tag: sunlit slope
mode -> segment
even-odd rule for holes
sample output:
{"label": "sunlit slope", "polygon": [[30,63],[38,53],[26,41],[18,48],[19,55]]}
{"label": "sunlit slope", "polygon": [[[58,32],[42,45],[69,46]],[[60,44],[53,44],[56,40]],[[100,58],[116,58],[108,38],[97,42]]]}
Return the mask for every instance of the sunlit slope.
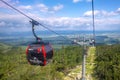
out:
{"label": "sunlit slope", "polygon": [[95,63],[95,59],[96,55],[95,57],[96,49],[96,47],[90,47],[89,46],[88,53],[86,60],[86,76],[87,80],[94,80],[93,76]]}
{"label": "sunlit slope", "polygon": [[[86,79],[89,80],[93,80],[93,79],[92,75],[94,71],[94,67],[95,61],[94,63],[95,57],[96,48],[94,47],[89,47],[87,51],[86,62]],[[80,66],[77,66],[73,69],[71,71],[64,79],[65,80],[72,80],[81,79],[82,75],[82,64],[78,65]]]}

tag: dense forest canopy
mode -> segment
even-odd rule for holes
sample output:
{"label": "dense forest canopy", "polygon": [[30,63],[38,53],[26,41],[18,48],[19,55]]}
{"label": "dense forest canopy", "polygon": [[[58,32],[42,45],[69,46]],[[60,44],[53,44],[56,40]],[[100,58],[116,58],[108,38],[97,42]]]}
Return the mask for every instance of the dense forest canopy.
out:
{"label": "dense forest canopy", "polygon": [[[80,46],[71,46],[63,47],[60,49],[54,50],[54,56],[51,62],[45,66],[44,67],[32,65],[29,64],[26,59],[25,48],[23,47],[12,46],[0,43],[0,80],[36,80],[34,79],[41,80],[64,80],[64,77],[69,74],[70,70],[74,68],[82,63],[82,58],[83,48]],[[87,57],[87,67],[86,74],[91,73],[94,80],[120,80],[120,75],[119,77],[120,71],[120,45],[112,45],[110,46],[106,45],[102,45],[100,46],[96,46],[96,47],[95,59],[93,62],[94,64],[94,68],[93,72],[89,72],[90,69],[87,68],[92,65],[88,65],[89,61],[91,64],[91,61],[93,57],[91,56]],[[93,54],[93,52],[89,52],[92,54]]]}
{"label": "dense forest canopy", "polygon": [[54,50],[54,55],[53,59],[50,64],[47,65],[43,67],[39,66],[32,65],[28,64],[28,63],[26,59],[25,50],[26,49],[21,47],[17,47],[9,46],[4,44],[0,44],[0,79],[3,80],[7,80],[5,79],[10,80],[8,79],[13,80],[36,80],[34,79],[41,80],[63,80],[64,76],[68,74],[70,69],[74,68],[76,65],[80,65],[82,60],[82,48],[79,46],[68,46],[70,47],[63,48],[60,50]]}
{"label": "dense forest canopy", "polygon": [[96,49],[96,57],[95,61],[96,63],[94,71],[96,76],[98,80],[120,80],[120,74],[119,76],[120,72],[120,45],[115,45],[107,46],[109,45],[105,45],[103,46],[97,46]]}

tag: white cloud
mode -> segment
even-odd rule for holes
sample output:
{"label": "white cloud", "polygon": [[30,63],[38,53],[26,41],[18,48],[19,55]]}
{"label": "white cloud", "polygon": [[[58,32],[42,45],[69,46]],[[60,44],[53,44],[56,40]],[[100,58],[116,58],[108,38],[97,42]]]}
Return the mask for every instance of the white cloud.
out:
{"label": "white cloud", "polygon": [[[51,28],[53,30],[92,30],[92,21],[91,17],[78,17],[74,18],[66,17],[47,17],[49,18],[44,18],[34,19],[40,22],[47,27]],[[1,14],[0,12],[0,21],[3,21],[1,22],[0,23],[0,29],[1,27],[0,32],[2,29],[2,31],[6,30],[4,31],[12,31],[12,32],[16,31],[16,29],[21,32],[24,31],[31,31],[31,24],[29,23],[29,19],[28,19],[21,15],[17,15]],[[115,18],[111,18],[107,17],[109,18],[96,18],[95,20],[95,24],[96,30],[103,30],[120,29],[120,20]],[[40,30],[42,30],[45,28],[40,27],[39,31]],[[34,16],[34,14],[29,14],[32,16]]]}
{"label": "white cloud", "polygon": [[[52,26],[51,28],[53,29],[57,29],[57,30],[61,29],[65,30],[63,29],[68,30],[92,30],[92,19],[90,18],[81,17],[80,19],[80,17],[78,18],[62,17],[58,17],[60,18],[51,18],[53,19],[49,18],[47,20],[44,18],[43,20],[45,25],[46,24]],[[108,19],[104,18],[100,18],[102,19],[95,19],[95,24],[96,30],[112,30],[110,29],[115,30],[120,29],[120,26],[119,28],[120,24],[120,20],[119,19],[115,19],[107,18]]]}
{"label": "white cloud", "polygon": [[[0,7],[4,7],[5,8],[9,6],[6,6],[1,0],[0,2]],[[6,2],[10,2],[12,0],[6,0]]]}
{"label": "white cloud", "polygon": [[120,8],[118,8],[117,11],[120,11]]}
{"label": "white cloud", "polygon": [[84,0],[73,0],[73,3],[77,3],[82,1]]}
{"label": "white cloud", "polygon": [[5,22],[1,21],[3,22],[0,22],[0,27],[1,27],[5,26]]}
{"label": "white cloud", "polygon": [[118,8],[116,12],[120,14],[120,8]]}
{"label": "white cloud", "polygon": [[21,9],[32,9],[32,6],[31,5],[27,5],[27,6],[22,5],[18,7]]}
{"label": "white cloud", "polygon": [[54,11],[58,11],[62,9],[64,6],[61,4],[54,6],[53,9]]}
{"label": "white cloud", "polygon": [[[0,20],[10,21],[8,20],[13,21],[20,21],[20,22],[25,20],[28,19],[23,16],[24,15],[16,14],[10,14],[0,13]],[[22,19],[22,20],[21,21],[21,19]]]}
{"label": "white cloud", "polygon": [[[68,17],[52,17],[54,16],[50,17],[42,17],[36,18],[36,16],[43,12],[44,15],[44,13],[48,14],[52,12],[54,13],[64,8],[64,5],[60,4],[52,6],[48,6],[44,4],[40,3],[42,4],[32,5],[34,6],[29,5],[25,6],[24,5],[20,5],[19,8],[24,9],[36,9],[37,13],[38,12],[37,14],[33,14],[35,12],[30,13],[26,12],[27,15],[31,17],[45,25],[53,30],[92,30],[92,18],[91,20],[92,11],[86,11],[83,15],[82,17],[74,17],[76,18]],[[16,13],[7,14],[3,13],[0,13],[0,29],[1,27],[0,31],[3,30],[3,31],[5,30],[12,31],[16,31],[16,27],[17,28],[17,32],[18,30],[22,32],[23,31],[31,31],[31,24],[29,23],[29,19],[20,14]],[[112,11],[108,11],[110,12],[103,10],[95,10],[95,22],[96,30],[101,30],[120,29],[120,19],[116,18],[114,18],[114,16],[118,16],[120,13],[120,8],[116,9],[118,10]],[[73,0],[75,4],[76,3],[82,1],[84,0],[81,0]],[[8,0],[8,2],[11,2],[11,0]],[[40,30],[44,29],[40,27]],[[6,11],[8,10],[7,8]],[[87,16],[89,17],[84,17]],[[85,0],[83,1],[87,1]],[[110,18],[111,16],[112,18]]]}
{"label": "white cloud", "polygon": [[82,1],[90,2],[93,0],[73,0],[73,3],[84,2]]}
{"label": "white cloud", "polygon": [[[87,11],[82,15],[87,16],[92,16],[92,11]],[[96,16],[100,15],[100,11],[96,10],[94,12],[95,17]]]}
{"label": "white cloud", "polygon": [[[16,5],[20,2],[18,0],[12,1],[14,0],[6,0],[4,1],[12,5]],[[0,7],[5,8],[11,8],[9,7],[1,1],[0,2]]]}
{"label": "white cloud", "polygon": [[[85,15],[81,17],[71,18],[73,17],[39,17],[39,19],[35,17],[37,16],[35,15],[39,15],[37,14],[25,13],[29,16],[40,22],[53,30],[92,30],[92,21],[91,17],[84,17],[86,16],[90,16],[92,15],[92,11],[87,11],[83,14]],[[23,32],[21,31],[31,31],[31,24],[29,23],[29,19],[28,19],[25,17],[23,15],[14,13],[10,14],[0,13],[0,32],[2,29],[2,31],[6,30],[11,31],[16,31],[16,27],[19,31]],[[104,10],[95,10],[95,16],[100,16],[95,18],[95,22],[96,30],[103,30],[120,29],[120,20],[112,17],[113,18],[107,17],[110,16],[117,16],[116,11],[119,11],[119,8],[115,11],[108,12]],[[47,5],[42,4],[38,6],[45,9],[46,7],[46,11],[49,12],[49,9],[51,9],[46,6]],[[56,7],[56,9],[50,11],[56,11],[62,9],[61,7]],[[44,29],[40,27],[40,30]],[[53,7],[50,8],[53,9]],[[102,16],[104,17],[99,17]]]}
{"label": "white cloud", "polygon": [[[38,20],[36,20],[47,26],[48,27],[49,27],[54,30],[78,30],[78,29],[82,30],[86,29],[84,25],[87,25],[85,24],[90,23],[90,19],[81,18],[77,18],[63,17],[59,17],[55,18],[57,17],[54,17],[50,18],[41,18]],[[24,18],[24,16],[18,15],[12,15],[4,14],[5,16],[1,17],[3,14],[1,16],[0,15],[0,21],[4,21],[5,21],[4,25],[3,24],[3,22],[2,23],[0,26],[6,26],[5,27],[4,30],[6,30],[6,27],[8,31],[16,31],[17,28],[17,31],[22,31],[20,32],[25,31],[31,31],[30,25],[31,26],[29,22],[29,19]],[[42,29],[44,28],[40,28],[40,30]]]}
{"label": "white cloud", "polygon": [[48,8],[45,4],[38,4],[37,6],[40,10],[42,12],[48,12],[49,9]]}
{"label": "white cloud", "polygon": [[61,4],[56,5],[52,7],[47,6],[44,4],[38,4],[36,7],[40,9],[41,12],[48,13],[54,13],[62,9],[64,6]]}
{"label": "white cloud", "polygon": [[[116,16],[117,14],[117,13],[113,11],[109,12],[108,12],[104,10],[95,10],[94,13],[95,16],[98,17],[105,17]],[[92,11],[87,11],[82,15],[84,16],[88,16],[86,17],[92,16]]]}

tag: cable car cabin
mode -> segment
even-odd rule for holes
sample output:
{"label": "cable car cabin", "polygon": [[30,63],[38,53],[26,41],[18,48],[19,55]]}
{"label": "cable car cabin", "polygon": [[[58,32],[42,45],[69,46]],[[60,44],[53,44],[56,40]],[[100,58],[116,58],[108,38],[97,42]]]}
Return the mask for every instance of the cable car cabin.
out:
{"label": "cable car cabin", "polygon": [[37,65],[44,66],[48,63],[50,63],[48,62],[52,59],[53,55],[53,50],[52,46],[48,43],[40,42],[35,42],[37,43],[33,43],[28,46],[26,50],[27,59],[30,64],[33,65]]}

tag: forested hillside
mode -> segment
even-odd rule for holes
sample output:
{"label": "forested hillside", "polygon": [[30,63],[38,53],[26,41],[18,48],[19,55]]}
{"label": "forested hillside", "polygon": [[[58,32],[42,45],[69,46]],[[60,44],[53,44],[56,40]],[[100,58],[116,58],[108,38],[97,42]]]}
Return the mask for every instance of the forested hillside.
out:
{"label": "forested hillside", "polygon": [[[0,43],[0,80],[64,80],[65,76],[67,76],[71,70],[72,69],[79,65],[80,67],[82,60],[82,47],[78,46],[70,46],[63,48],[59,50],[54,50],[54,56],[51,62],[45,66],[39,66],[31,65],[27,62],[25,53],[25,49],[24,47],[20,47],[7,45]],[[92,52],[88,52],[89,54],[88,53],[86,68],[86,75],[93,75],[93,76],[95,80],[120,80],[120,75],[119,77],[120,71],[120,45],[114,45],[110,46],[104,45],[106,46],[97,46],[95,52],[96,50],[96,54],[94,57],[96,59],[93,59],[93,57],[89,55],[94,55],[92,51],[91,49],[95,49],[94,48],[90,48],[90,50]],[[94,72],[93,70],[94,67]],[[94,60],[96,61],[93,61]],[[92,64],[93,63],[95,64]],[[91,64],[93,65],[90,65]]]}
{"label": "forested hillside", "polygon": [[82,48],[79,46],[71,46],[64,48],[63,48],[60,50],[54,50],[54,55],[53,59],[50,64],[47,65],[42,67],[41,66],[37,66],[29,65],[26,59],[25,50],[23,47],[7,46],[9,45],[1,44],[0,42],[0,80],[63,80],[64,77],[69,73],[70,69],[74,68],[76,66],[81,64],[82,56]]}
{"label": "forested hillside", "polygon": [[95,63],[96,61],[95,69],[95,71],[94,69],[97,80],[120,80],[120,45],[113,45],[109,46],[105,45],[106,46],[97,46],[96,51],[97,51],[96,56]]}

